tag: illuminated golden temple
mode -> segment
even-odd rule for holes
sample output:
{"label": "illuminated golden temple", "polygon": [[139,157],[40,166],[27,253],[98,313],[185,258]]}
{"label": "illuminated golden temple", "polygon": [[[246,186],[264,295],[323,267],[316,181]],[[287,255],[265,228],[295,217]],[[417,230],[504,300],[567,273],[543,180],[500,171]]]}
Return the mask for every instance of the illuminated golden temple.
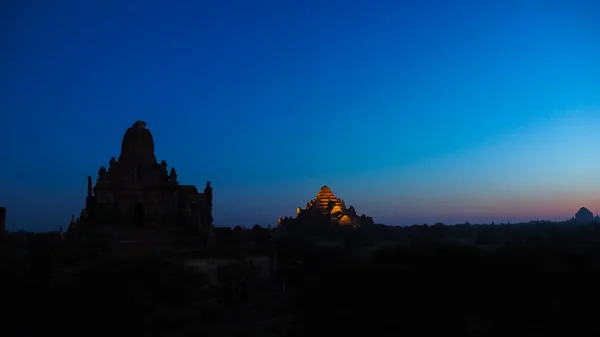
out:
{"label": "illuminated golden temple", "polygon": [[372,219],[364,215],[358,216],[353,206],[347,208],[344,201],[333,194],[332,190],[328,186],[323,186],[317,194],[316,198],[308,202],[304,209],[297,207],[296,218],[288,217],[278,219],[278,225],[284,225],[287,223],[295,222],[308,223],[321,222],[325,221],[331,223],[343,226],[361,227],[360,226],[374,223]]}

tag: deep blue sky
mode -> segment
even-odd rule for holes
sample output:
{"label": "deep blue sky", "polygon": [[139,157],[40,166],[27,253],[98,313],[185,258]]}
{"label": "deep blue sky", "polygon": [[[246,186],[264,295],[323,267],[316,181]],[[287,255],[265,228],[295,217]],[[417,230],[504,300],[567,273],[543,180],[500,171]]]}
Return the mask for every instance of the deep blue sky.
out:
{"label": "deep blue sky", "polygon": [[146,120],[155,140],[157,158],[177,168],[181,182],[202,186],[210,179],[215,191],[215,225],[275,224],[277,217],[295,214],[295,208],[313,198],[323,184],[348,203],[385,224],[527,220],[537,218],[560,219],[572,216],[581,205],[600,213],[600,7],[595,1],[507,0],[490,1],[214,0],[210,1],[74,0],[8,0],[2,2],[0,72],[2,94],[0,105],[0,204],[8,208],[8,229],[49,230],[64,224],[85,205],[86,178],[119,153],[123,133],[136,119]]}

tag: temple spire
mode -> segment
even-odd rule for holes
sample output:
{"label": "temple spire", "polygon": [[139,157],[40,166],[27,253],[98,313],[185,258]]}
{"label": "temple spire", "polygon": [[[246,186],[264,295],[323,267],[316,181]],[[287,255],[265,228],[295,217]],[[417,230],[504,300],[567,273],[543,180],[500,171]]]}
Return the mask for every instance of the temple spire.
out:
{"label": "temple spire", "polygon": [[170,182],[174,184],[176,184],[178,183],[177,178],[177,174],[175,168],[173,167],[170,172],[169,179]]}

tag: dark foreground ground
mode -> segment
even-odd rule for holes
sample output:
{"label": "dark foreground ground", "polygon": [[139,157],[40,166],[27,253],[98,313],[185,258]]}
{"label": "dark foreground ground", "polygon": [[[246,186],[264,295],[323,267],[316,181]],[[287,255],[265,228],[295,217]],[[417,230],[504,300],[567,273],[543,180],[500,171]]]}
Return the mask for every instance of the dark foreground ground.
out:
{"label": "dark foreground ground", "polygon": [[37,246],[30,243],[27,251],[8,250],[9,243],[5,242],[2,267],[3,336],[39,336],[53,334],[64,336],[105,336],[109,334],[140,336],[295,336],[318,335],[429,336],[438,335],[475,336],[504,336],[514,334],[533,336],[600,336],[599,312],[600,294],[597,273],[600,269],[600,243],[594,237],[587,240],[552,240],[528,242],[508,242],[492,249],[424,239],[384,247],[320,246],[309,240],[294,237],[281,239],[265,249],[277,252],[276,272],[266,281],[247,280],[242,288],[230,285],[236,270],[222,271],[219,286],[209,286],[209,278],[181,265],[181,256],[156,254],[134,258],[83,253],[76,257],[58,253],[59,248],[39,242]]}
{"label": "dark foreground ground", "polygon": [[[347,268],[334,268],[314,274],[315,278],[301,290],[299,305],[304,314],[307,331],[325,330],[331,333],[357,335],[361,334],[390,335],[399,333],[410,336],[429,336],[437,334],[449,334],[473,336],[504,336],[512,334],[578,336],[599,333],[597,304],[600,299],[596,274],[586,269],[586,257],[561,257],[563,263],[575,267],[563,268],[548,261],[543,262],[540,257],[525,253],[512,255],[500,253],[493,255],[475,251],[461,251],[461,247],[429,247],[430,251],[414,248],[417,252],[404,248],[399,248],[394,257],[386,256],[374,264]],[[543,263],[548,269],[539,268]]]}

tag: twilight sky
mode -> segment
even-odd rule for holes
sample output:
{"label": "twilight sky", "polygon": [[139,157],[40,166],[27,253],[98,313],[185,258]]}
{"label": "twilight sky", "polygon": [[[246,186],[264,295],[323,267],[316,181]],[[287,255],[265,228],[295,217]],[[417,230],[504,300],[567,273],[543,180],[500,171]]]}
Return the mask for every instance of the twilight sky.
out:
{"label": "twilight sky", "polygon": [[116,0],[6,0],[1,2],[0,103],[0,205],[8,207],[7,229],[48,230],[67,226],[71,215],[84,207],[87,175],[97,176],[98,168],[119,154],[122,135],[138,119],[145,120],[155,139],[157,159],[177,168],[180,182],[203,187],[207,179],[214,186],[214,225],[275,224],[277,217],[292,215],[326,184],[338,196],[381,223],[392,224],[511,221],[541,219],[561,220],[572,216],[582,205],[600,213],[600,5],[595,1],[563,0],[420,1],[398,0],[205,0],[172,1]]}

